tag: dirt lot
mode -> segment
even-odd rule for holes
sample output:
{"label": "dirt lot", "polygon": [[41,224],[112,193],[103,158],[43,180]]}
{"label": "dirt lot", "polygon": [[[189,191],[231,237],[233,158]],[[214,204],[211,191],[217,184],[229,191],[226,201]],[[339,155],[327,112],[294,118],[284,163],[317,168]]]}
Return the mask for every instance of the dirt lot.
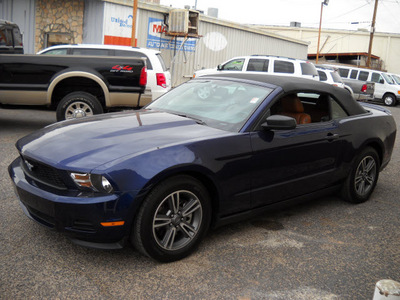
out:
{"label": "dirt lot", "polygon": [[[55,121],[55,113],[47,111],[14,110],[0,109],[0,226],[0,299],[157,299],[372,299],[375,283],[382,278],[400,281],[400,184],[400,138],[398,137],[391,163],[381,174],[377,187],[370,201],[360,205],[351,205],[336,197],[328,197],[279,211],[271,212],[259,218],[221,228],[209,233],[198,251],[184,260],[168,264],[157,263],[140,255],[129,246],[121,250],[110,251],[89,249],[72,244],[67,238],[56,232],[50,231],[27,218],[22,212],[8,176],[7,167],[17,155],[14,145],[18,138]],[[391,108],[400,130],[400,107]]]}

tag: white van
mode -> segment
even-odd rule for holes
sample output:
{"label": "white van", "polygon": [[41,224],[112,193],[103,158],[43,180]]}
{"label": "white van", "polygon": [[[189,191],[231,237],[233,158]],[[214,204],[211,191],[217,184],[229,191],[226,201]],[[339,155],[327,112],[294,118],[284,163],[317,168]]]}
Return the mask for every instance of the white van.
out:
{"label": "white van", "polygon": [[395,106],[400,100],[400,86],[396,84],[392,77],[385,72],[374,70],[345,66],[335,66],[338,67],[339,73],[342,78],[365,81],[370,81],[375,83],[374,99],[382,102],[388,106]]}
{"label": "white van", "polygon": [[194,77],[216,74],[220,72],[260,72],[277,75],[288,76],[293,76],[311,79],[319,81],[319,76],[316,67],[310,62],[304,60],[277,56],[261,55],[252,55],[250,56],[246,56],[236,57],[229,60],[213,69],[202,69],[195,72],[193,76]]}

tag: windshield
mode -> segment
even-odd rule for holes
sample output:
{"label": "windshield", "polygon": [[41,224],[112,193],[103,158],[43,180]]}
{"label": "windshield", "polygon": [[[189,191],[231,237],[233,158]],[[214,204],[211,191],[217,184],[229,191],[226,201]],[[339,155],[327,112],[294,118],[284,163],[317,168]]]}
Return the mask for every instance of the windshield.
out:
{"label": "windshield", "polygon": [[394,80],[393,81],[392,77],[384,73],[382,73],[382,75],[389,84],[396,84]]}
{"label": "windshield", "polygon": [[400,86],[400,77],[397,75],[391,74],[393,75],[391,75],[394,80],[398,86],[399,84]]}
{"label": "windshield", "polygon": [[273,90],[268,88],[244,83],[219,80],[192,80],[175,88],[147,106],[146,108],[162,111],[184,116],[195,119],[198,123],[224,130],[238,132],[256,109],[269,94]]}

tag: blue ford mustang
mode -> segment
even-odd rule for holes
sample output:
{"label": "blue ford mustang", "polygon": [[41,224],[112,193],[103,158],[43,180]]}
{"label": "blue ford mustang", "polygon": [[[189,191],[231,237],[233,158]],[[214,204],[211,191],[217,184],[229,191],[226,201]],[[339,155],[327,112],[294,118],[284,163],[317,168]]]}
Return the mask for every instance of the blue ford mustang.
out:
{"label": "blue ford mustang", "polygon": [[352,99],[348,92],[330,85],[300,78],[249,74],[221,74],[192,80],[174,89],[140,111],[101,115],[57,123],[22,138],[15,144],[21,154],[9,167],[9,172],[25,213],[34,220],[48,227],[64,232],[76,243],[87,246],[103,248],[118,248],[130,240],[138,251],[159,261],[173,261],[185,257],[194,250],[210,227],[223,224],[254,215],[279,204],[308,199],[339,191],[343,199],[355,203],[367,201],[374,189],[380,172],[390,161],[396,133],[396,125],[390,112],[384,108],[362,105]]}

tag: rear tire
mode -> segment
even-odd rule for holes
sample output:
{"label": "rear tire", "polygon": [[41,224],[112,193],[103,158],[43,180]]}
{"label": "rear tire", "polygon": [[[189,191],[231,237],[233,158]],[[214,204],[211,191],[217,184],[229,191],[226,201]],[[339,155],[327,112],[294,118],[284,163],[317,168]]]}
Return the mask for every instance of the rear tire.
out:
{"label": "rear tire", "polygon": [[351,171],[342,187],[342,196],[345,201],[353,203],[363,203],[369,199],[372,193],[375,188],[379,176],[380,164],[379,157],[375,149],[367,146],[357,157],[354,161]]}
{"label": "rear tire", "polygon": [[85,92],[78,91],[67,94],[59,103],[57,107],[56,113],[57,121],[72,119],[104,113],[102,106],[95,96],[89,93]]}
{"label": "rear tire", "polygon": [[179,175],[168,179],[157,185],[148,195],[142,204],[134,221],[131,236],[131,241],[135,248],[143,254],[161,262],[170,262],[178,260],[187,256],[195,250],[204,236],[209,226],[211,219],[211,210],[209,193],[203,185],[199,181],[192,177],[184,175]]}

